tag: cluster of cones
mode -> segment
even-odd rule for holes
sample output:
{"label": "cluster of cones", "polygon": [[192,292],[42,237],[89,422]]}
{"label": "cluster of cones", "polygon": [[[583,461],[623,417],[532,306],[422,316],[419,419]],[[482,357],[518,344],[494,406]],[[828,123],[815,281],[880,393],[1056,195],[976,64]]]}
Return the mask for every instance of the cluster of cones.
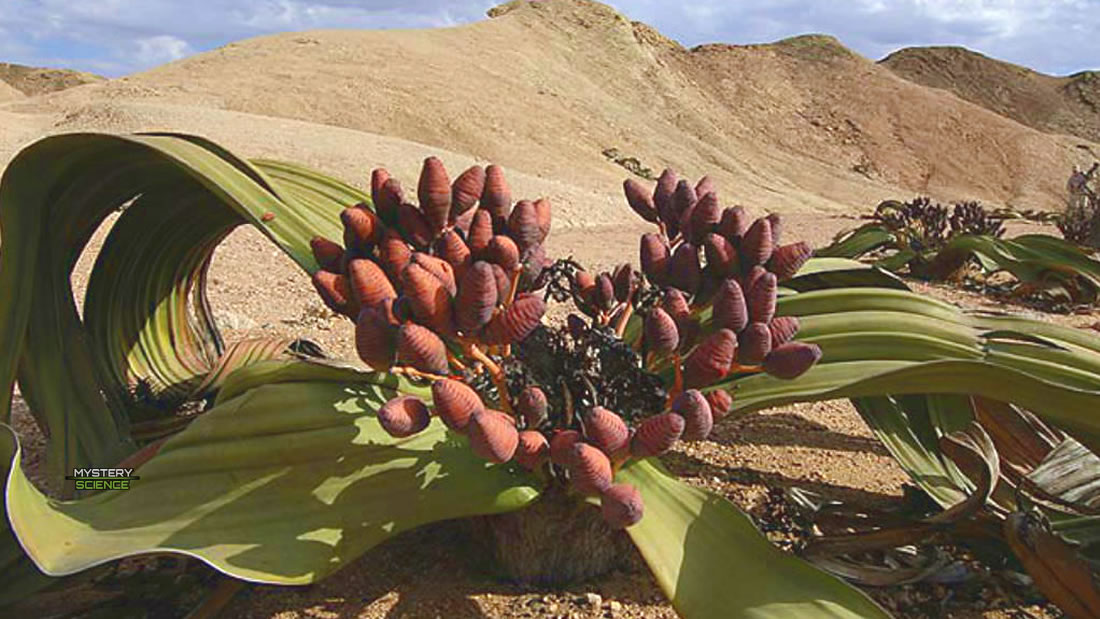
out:
{"label": "cluster of cones", "polygon": [[[440,160],[427,158],[417,188],[418,205],[407,201],[398,181],[381,168],[371,174],[372,208],[360,204],[343,210],[344,244],[317,237],[311,244],[320,267],[312,281],[328,307],[355,320],[357,353],[373,369],[404,374],[431,382],[432,404],[407,394],[388,401],[377,413],[382,428],[397,438],[423,432],[434,413],[450,430],[467,436],[473,452],[491,463],[515,462],[525,469],[566,481],[580,495],[600,497],[603,516],[612,527],[623,528],[641,520],[643,502],[636,488],[613,482],[615,471],[631,458],[653,457],[667,451],[679,440],[702,440],[733,405],[730,393],[713,385],[733,372],[764,371],[784,379],[799,376],[821,357],[818,346],[791,341],[800,326],[796,318],[775,316],[778,283],[794,275],[812,252],[803,242],[778,246],[780,221],[775,215],[749,222],[740,206],[720,210],[712,184],[705,178],[694,186],[665,171],[652,194],[632,180],[625,182],[626,197],[636,212],[659,226],[659,232],[642,236],[640,273],[625,264],[608,273],[574,272],[569,282],[578,308],[592,319],[591,327],[578,315],[569,316],[568,332],[613,327],[620,338],[636,307],[646,307],[639,347],[639,368],[674,368],[675,381],[662,412],[629,424],[622,416],[589,400],[574,402],[564,386],[562,410],[551,411],[547,393],[535,383],[520,384],[513,393],[500,363],[515,363],[510,347],[523,341],[539,326],[546,309],[544,300],[532,293],[549,264],[542,246],[550,230],[550,204],[545,200],[513,202],[500,167],[470,167],[451,183]],[[498,411],[488,406],[471,384],[486,371],[499,397]],[[658,294],[655,302],[639,302],[643,292]]]}
{"label": "cluster of cones", "polygon": [[627,201],[637,214],[658,226],[659,231],[641,236],[640,259],[645,279],[662,290],[659,302],[645,315],[644,340],[646,352],[658,361],[672,360],[677,375],[674,391],[709,386],[732,373],[761,371],[789,380],[803,374],[822,357],[817,345],[792,341],[800,326],[796,317],[776,317],[778,284],[794,276],[813,253],[804,241],[780,245],[781,218],[774,214],[751,221],[741,206],[721,208],[713,182],[706,176],[694,185],[665,169],[652,192],[631,178],[623,183]]}
{"label": "cluster of cones", "polygon": [[521,200],[513,206],[510,191],[499,166],[471,167],[451,182],[443,165],[436,157],[425,159],[417,187],[418,206],[406,200],[400,183],[382,168],[372,171],[371,191],[374,210],[363,204],[347,208],[340,214],[344,229],[343,245],[318,237],[310,242],[320,267],[312,281],[328,308],[356,320],[356,347],[361,360],[378,371],[397,369],[437,376],[449,375],[454,364],[461,370],[463,364],[448,352],[448,340],[465,353],[481,358],[482,348],[505,346],[521,341],[539,323],[546,309],[543,298],[519,291],[534,281],[547,263],[542,244],[550,230],[551,214],[548,200]]}

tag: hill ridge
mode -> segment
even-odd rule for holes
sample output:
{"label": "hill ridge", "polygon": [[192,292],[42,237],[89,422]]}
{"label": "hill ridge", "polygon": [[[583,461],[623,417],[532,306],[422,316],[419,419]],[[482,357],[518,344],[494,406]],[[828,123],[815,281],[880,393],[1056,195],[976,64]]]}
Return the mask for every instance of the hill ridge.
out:
{"label": "hill ridge", "polygon": [[[1065,178],[1079,154],[1070,137],[1045,134],[940,90],[919,85],[851,51],[831,36],[807,35],[767,44],[741,45],[713,44],[687,49],[651,27],[589,0],[554,0],[550,2],[513,2],[490,11],[492,18],[462,26],[425,30],[326,30],[268,35],[238,42],[127,77],[5,104],[17,113],[73,116],[57,130],[99,126],[161,129],[183,107],[244,113],[257,124],[265,117],[322,124],[429,145],[504,165],[536,177],[561,179],[585,193],[614,194],[628,172],[601,154],[611,148],[656,171],[668,166],[694,177],[711,173],[725,189],[723,199],[769,210],[851,212],[866,210],[882,199],[922,193],[944,200],[973,199],[1040,209],[1060,206]],[[213,119],[209,135],[216,140],[219,130]]]}

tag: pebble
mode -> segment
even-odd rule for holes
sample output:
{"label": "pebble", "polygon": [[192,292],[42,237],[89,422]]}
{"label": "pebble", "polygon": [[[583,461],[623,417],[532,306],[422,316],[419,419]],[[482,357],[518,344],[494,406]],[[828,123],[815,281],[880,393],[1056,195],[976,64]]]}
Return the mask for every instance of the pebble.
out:
{"label": "pebble", "polygon": [[596,607],[601,606],[603,601],[601,595],[594,593],[588,593],[584,595],[584,600],[589,606]]}
{"label": "pebble", "polygon": [[622,607],[622,603],[616,600],[611,600],[607,605],[609,610],[614,613],[621,611]]}

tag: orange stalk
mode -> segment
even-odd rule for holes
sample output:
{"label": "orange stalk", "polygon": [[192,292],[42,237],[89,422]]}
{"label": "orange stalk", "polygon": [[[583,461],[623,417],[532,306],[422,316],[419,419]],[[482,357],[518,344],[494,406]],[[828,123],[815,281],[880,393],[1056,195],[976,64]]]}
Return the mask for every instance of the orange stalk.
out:
{"label": "orange stalk", "polygon": [[490,377],[496,387],[500,397],[501,408],[507,413],[514,416],[514,411],[511,404],[503,369],[488,356],[480,350],[476,344],[470,343],[466,343],[465,348],[467,355],[482,363],[490,374]]}

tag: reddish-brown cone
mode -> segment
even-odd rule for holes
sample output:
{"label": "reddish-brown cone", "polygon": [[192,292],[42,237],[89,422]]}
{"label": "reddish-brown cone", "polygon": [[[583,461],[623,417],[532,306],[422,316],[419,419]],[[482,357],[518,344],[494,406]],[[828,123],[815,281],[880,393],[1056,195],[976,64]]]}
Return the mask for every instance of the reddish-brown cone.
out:
{"label": "reddish-brown cone", "polygon": [[516,402],[516,410],[524,420],[527,428],[538,428],[548,419],[548,400],[543,390],[537,386],[527,386],[519,395]]}
{"label": "reddish-brown cone", "polygon": [[481,207],[489,211],[493,218],[494,227],[498,229],[508,218],[511,206],[511,191],[505,179],[503,169],[496,165],[489,165],[486,169],[486,177],[484,189],[481,199]]}
{"label": "reddish-brown cone", "polygon": [[791,341],[800,329],[800,322],[798,318],[793,316],[774,317],[771,322],[768,324],[772,340],[772,349]]}
{"label": "reddish-brown cone", "polygon": [[390,322],[385,308],[380,305],[373,307],[363,307],[357,317],[355,331],[355,344],[358,355],[362,361],[376,371],[384,371],[390,368],[393,362],[396,350],[394,341],[396,329]]}
{"label": "reddish-brown cone", "polygon": [[740,286],[734,278],[728,278],[722,282],[714,297],[712,309],[713,324],[719,328],[724,328],[739,332],[748,324],[748,313],[745,296]]}
{"label": "reddish-brown cone", "polygon": [[549,459],[549,444],[543,433],[533,430],[525,430],[518,433],[518,446],[514,456],[516,461],[527,470],[535,470]]}
{"label": "reddish-brown cone", "polygon": [[669,261],[668,274],[668,284],[689,294],[694,294],[698,289],[701,279],[701,268],[697,249],[694,245],[684,242],[677,247]]}
{"label": "reddish-brown cone", "polygon": [[391,281],[399,282],[403,272],[411,260],[412,251],[396,230],[389,229],[378,246],[379,261]]}
{"label": "reddish-brown cone", "polygon": [[467,237],[467,243],[472,252],[476,255],[479,255],[486,250],[493,235],[492,214],[487,210],[480,208],[475,211]]}
{"label": "reddish-brown cone", "polygon": [[434,235],[430,224],[421,210],[414,205],[407,203],[402,203],[398,209],[398,223],[406,240],[418,249],[425,249],[429,246]]}
{"label": "reddish-brown cone", "polygon": [[518,267],[520,259],[520,252],[518,246],[509,236],[497,235],[491,238],[484,254],[485,259],[502,267],[506,272],[510,273]]}
{"label": "reddish-brown cone", "polygon": [[600,494],[610,486],[612,481],[612,468],[611,463],[607,455],[595,446],[585,443],[577,442],[572,448],[567,465],[572,483],[577,492],[583,495],[594,496]]}
{"label": "reddish-brown cone", "polygon": [[443,282],[438,278],[419,264],[413,262],[405,269],[402,279],[404,296],[407,300],[414,316],[418,322],[444,332],[450,318],[451,304],[449,295]]}
{"label": "reddish-brown cone", "polygon": [[469,263],[471,254],[470,250],[456,230],[450,229],[444,232],[434,243],[435,254],[450,264],[456,274],[464,272]]}
{"label": "reddish-brown cone", "polygon": [[420,432],[426,428],[430,421],[430,415],[427,407],[419,398],[409,395],[396,397],[386,402],[379,410],[377,416],[380,424],[386,432],[395,437],[400,438],[411,436]]}
{"label": "reddish-brown cone", "polygon": [[315,259],[321,268],[330,272],[337,273],[341,271],[344,254],[343,248],[338,244],[323,237],[317,236],[312,238],[310,242],[311,250]]}
{"label": "reddish-brown cone", "polygon": [[679,215],[676,211],[674,196],[679,179],[675,172],[670,169],[665,169],[659,177],[653,193],[654,204],[661,220],[665,225],[667,233],[670,238],[675,235],[678,230]]}
{"label": "reddish-brown cone", "polygon": [[739,334],[739,344],[737,358],[737,362],[742,365],[759,365],[771,350],[771,333],[766,324],[759,322],[753,322],[746,327],[744,331]]}
{"label": "reddish-brown cone", "polygon": [[450,180],[443,164],[437,157],[429,157],[424,160],[419,180],[417,193],[421,209],[431,229],[434,236],[441,232],[448,222],[451,205],[451,193]]}
{"label": "reddish-brown cone", "polygon": [[493,270],[494,279],[495,279],[498,292],[498,299],[503,301],[509,298],[511,289],[511,279],[500,265],[490,263]]}
{"label": "reddish-brown cone", "polygon": [[690,216],[685,220],[684,215],[688,213],[695,205],[698,199],[693,187],[687,179],[681,179],[677,184],[675,192],[673,196],[674,208],[682,228],[685,223],[690,223]]}
{"label": "reddish-brown cone", "polygon": [[387,178],[380,187],[377,197],[373,198],[374,205],[378,213],[387,224],[392,225],[397,224],[399,220],[399,212],[400,206],[404,201],[403,190],[399,181],[394,178]]}
{"label": "reddish-brown cone", "polygon": [[597,307],[604,311],[610,311],[615,303],[616,297],[613,282],[610,275],[606,273],[601,273],[596,279],[596,287],[594,301]]}
{"label": "reddish-brown cone", "polygon": [[644,504],[641,494],[634,486],[624,483],[610,485],[601,495],[601,514],[606,523],[613,529],[624,529],[640,522],[644,514]]}
{"label": "reddish-brown cone", "polygon": [[419,265],[439,280],[450,295],[453,296],[457,293],[457,284],[455,276],[454,268],[444,259],[420,252],[415,252],[412,256],[412,262]]}
{"label": "reddish-brown cone", "polygon": [[502,463],[511,460],[517,450],[519,443],[519,434],[515,427],[504,415],[492,410],[485,410],[472,416],[467,428],[470,445],[473,451],[480,457],[492,463]]}
{"label": "reddish-brown cone", "polygon": [[742,290],[746,293],[752,289],[760,278],[764,276],[768,271],[763,266],[757,265],[752,267],[743,277],[741,283]]}
{"label": "reddish-brown cone", "polygon": [[344,239],[345,247],[353,249],[358,255],[366,255],[371,245],[377,242],[381,237],[384,229],[378,217],[364,205],[359,205],[347,208],[341,212],[340,217],[344,230]]}
{"label": "reddish-brown cone", "polygon": [[624,263],[615,268],[612,275],[612,279],[614,287],[614,298],[620,302],[627,302],[632,296],[635,289],[635,285],[634,272],[630,264]]}
{"label": "reddish-brown cone", "polygon": [[475,207],[484,190],[486,174],[483,168],[475,165],[466,170],[456,178],[451,187],[451,204],[449,218],[451,222],[456,222],[460,216]]}
{"label": "reddish-brown cone", "polygon": [[408,365],[424,372],[439,374],[446,374],[448,370],[448,363],[445,344],[436,333],[426,327],[413,323],[406,323],[399,327],[397,333],[397,358],[400,363]]}
{"label": "reddish-brown cone", "polygon": [[707,337],[688,357],[684,363],[683,378],[685,386],[689,388],[703,387],[709,385],[726,376],[736,355],[737,349],[737,338],[735,333],[728,329],[719,329]]}
{"label": "reddish-brown cone", "polygon": [[747,228],[747,215],[742,206],[733,206],[723,210],[718,227],[718,233],[724,237],[732,243],[737,244],[744,235]]}
{"label": "reddish-brown cone", "polygon": [[463,382],[451,379],[436,380],[432,385],[432,395],[435,412],[448,428],[457,432],[464,433],[472,416],[485,410],[484,404],[478,394],[470,387]]}
{"label": "reddish-brown cone", "polygon": [[708,193],[713,193],[717,194],[717,188],[715,183],[708,175],[704,175],[695,185],[695,192],[697,196],[702,196]]}
{"label": "reddish-brown cone", "polygon": [[712,193],[701,194],[691,213],[691,227],[692,243],[700,244],[706,236],[712,232],[720,220],[721,211],[716,194]]}
{"label": "reddish-brown cone", "polygon": [[371,179],[371,201],[379,215],[386,223],[391,223],[395,221],[396,212],[395,208],[399,201],[395,204],[386,206],[393,208],[389,213],[383,212],[383,188],[385,184],[390,178],[388,171],[382,168],[377,168],[372,170]]}
{"label": "reddish-brown cone", "polygon": [[703,246],[709,272],[715,276],[723,279],[738,274],[740,269],[739,256],[737,250],[725,237],[715,233],[710,233],[703,239]]}
{"label": "reddish-brown cone", "polygon": [[545,303],[541,297],[529,294],[524,294],[517,297],[512,305],[503,311],[496,314],[486,328],[486,340],[493,344],[509,344],[521,342],[539,325],[546,308]]}
{"label": "reddish-brown cone", "polygon": [[575,430],[562,430],[554,434],[550,442],[550,456],[553,463],[560,466],[567,466],[571,456],[573,447],[582,440],[579,432]]}
{"label": "reddish-brown cone", "polygon": [[775,274],[779,282],[792,278],[812,255],[813,251],[807,243],[801,241],[779,247],[774,250],[768,264],[768,269]]}
{"label": "reddish-brown cone", "polygon": [[470,209],[456,218],[454,224],[454,228],[462,233],[463,238],[469,238],[469,233],[473,219],[479,209]]}
{"label": "reddish-brown cone", "polygon": [[454,305],[455,322],[464,334],[471,335],[490,321],[498,301],[498,290],[492,267],[488,262],[478,261],[469,267],[463,276]]}
{"label": "reddish-brown cone", "polygon": [[644,336],[647,349],[651,352],[663,355],[675,351],[679,344],[679,334],[677,324],[665,310],[659,307],[654,307],[646,317],[644,324]]}
{"label": "reddish-brown cone", "polygon": [[751,321],[766,323],[771,321],[776,311],[777,295],[777,279],[773,273],[768,272],[758,279],[746,295],[746,301]]}
{"label": "reddish-brown cone", "polygon": [[655,233],[646,233],[641,237],[640,248],[640,263],[643,271],[650,281],[659,286],[667,284],[667,272],[670,255],[668,246],[663,237]]}
{"label": "reddish-brown cone", "polygon": [[670,405],[671,411],[683,417],[685,424],[681,439],[689,441],[705,439],[710,433],[713,426],[713,416],[708,402],[701,392],[695,389],[688,389],[675,398]]}
{"label": "reddish-brown cone", "polygon": [[772,213],[765,217],[769,221],[773,246],[778,248],[781,241],[782,223],[780,214]]}
{"label": "reddish-brown cone", "polygon": [[758,218],[745,232],[740,245],[740,256],[743,265],[763,265],[767,263],[771,256],[774,248],[770,222],[765,218]]}
{"label": "reddish-brown cone", "polygon": [[542,243],[548,236],[551,230],[552,220],[552,207],[548,198],[539,198],[534,202],[536,217],[540,234],[538,243]]}
{"label": "reddish-brown cone", "polygon": [[766,373],[782,379],[793,379],[803,374],[821,359],[822,351],[817,345],[803,342],[789,342],[772,350],[764,359],[763,368]]}
{"label": "reddish-brown cone", "polygon": [[651,193],[639,182],[633,179],[626,179],[623,185],[626,198],[630,207],[640,216],[647,221],[657,223],[659,219],[658,213]]}
{"label": "reddish-brown cone", "polygon": [[589,410],[583,417],[584,422],[585,438],[590,442],[602,450],[610,457],[614,457],[629,447],[630,433],[628,426],[619,415],[603,407],[597,406]]}
{"label": "reddish-brown cone", "polygon": [[317,270],[312,277],[312,282],[319,295],[326,306],[334,312],[343,314],[352,317],[357,316],[359,307],[352,294],[348,278],[343,275],[323,270]]}
{"label": "reddish-brown cone", "polygon": [[397,294],[391,282],[378,264],[366,258],[357,258],[349,261],[347,265],[348,275],[352,296],[361,307],[372,307],[377,305],[387,298],[395,298]]}
{"label": "reddish-brown cone", "polygon": [[668,288],[664,290],[661,302],[661,307],[680,325],[690,317],[691,309],[684,295],[681,291],[674,288]]}
{"label": "reddish-brown cone", "polygon": [[541,232],[539,228],[537,215],[534,203],[528,200],[520,200],[514,207],[508,219],[508,227],[509,235],[516,243],[520,254],[524,254],[532,247],[540,242]]}
{"label": "reddish-brown cone", "polygon": [[630,447],[631,455],[638,458],[643,458],[660,455],[668,451],[682,435],[685,425],[685,419],[676,413],[669,412],[652,416],[642,421],[632,439]]}
{"label": "reddish-brown cone", "polygon": [[729,413],[733,405],[733,398],[727,390],[723,389],[716,389],[706,393],[705,397],[711,408],[712,416],[715,421],[721,420]]}
{"label": "reddish-brown cone", "polygon": [[596,277],[586,271],[578,270],[571,282],[572,292],[586,303],[593,303],[596,290]]}

